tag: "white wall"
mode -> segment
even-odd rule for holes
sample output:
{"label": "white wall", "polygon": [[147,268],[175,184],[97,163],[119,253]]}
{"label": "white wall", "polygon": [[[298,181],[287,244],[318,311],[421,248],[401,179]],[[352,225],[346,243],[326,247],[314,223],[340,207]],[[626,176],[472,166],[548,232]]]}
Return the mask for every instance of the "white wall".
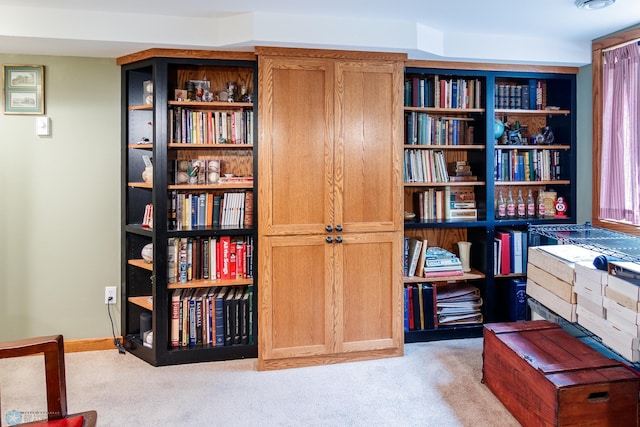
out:
{"label": "white wall", "polygon": [[[111,332],[103,296],[105,285],[120,285],[120,257],[120,70],[112,59],[42,56],[0,55],[1,64],[41,64],[45,66],[45,91],[46,113],[52,121],[52,137],[40,137],[35,134],[35,116],[0,115],[0,341],[62,332],[66,339],[109,337]],[[119,335],[119,303],[114,314]]]}

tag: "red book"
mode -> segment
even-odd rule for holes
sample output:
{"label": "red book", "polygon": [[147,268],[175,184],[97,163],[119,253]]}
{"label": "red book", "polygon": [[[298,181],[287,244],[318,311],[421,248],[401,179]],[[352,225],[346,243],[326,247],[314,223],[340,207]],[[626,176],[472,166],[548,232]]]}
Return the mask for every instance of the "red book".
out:
{"label": "red book", "polygon": [[220,238],[221,250],[221,279],[226,280],[231,279],[230,264],[230,247],[231,245],[230,240],[230,236],[224,236]]}
{"label": "red book", "polygon": [[510,244],[510,233],[506,231],[496,231],[495,236],[501,240],[501,254],[499,254],[501,258],[501,267],[500,274],[504,275],[508,275],[511,271],[511,267]]}

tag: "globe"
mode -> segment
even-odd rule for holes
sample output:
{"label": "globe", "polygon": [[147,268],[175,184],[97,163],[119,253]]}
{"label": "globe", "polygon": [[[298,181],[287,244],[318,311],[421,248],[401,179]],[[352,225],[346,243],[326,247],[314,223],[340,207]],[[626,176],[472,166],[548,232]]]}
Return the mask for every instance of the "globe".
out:
{"label": "globe", "polygon": [[494,120],[494,138],[496,139],[500,138],[503,134],[505,129],[504,124],[504,123],[499,120],[495,119],[497,120]]}

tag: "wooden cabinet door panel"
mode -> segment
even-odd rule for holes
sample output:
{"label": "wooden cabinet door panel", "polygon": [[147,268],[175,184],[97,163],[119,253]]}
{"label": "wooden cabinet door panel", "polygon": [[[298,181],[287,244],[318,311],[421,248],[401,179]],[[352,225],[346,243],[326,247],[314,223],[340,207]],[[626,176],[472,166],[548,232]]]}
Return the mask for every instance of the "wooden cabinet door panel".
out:
{"label": "wooden cabinet door panel", "polygon": [[337,62],[336,69],[335,124],[336,131],[335,178],[336,184],[335,223],[342,225],[345,232],[388,231],[400,231],[402,224],[402,134],[403,118],[401,109],[402,103],[402,68],[400,63],[358,62]]}
{"label": "wooden cabinet door panel", "polygon": [[259,96],[259,179],[258,183],[259,199],[259,229],[261,234],[270,235],[323,233],[327,224],[331,224],[330,211],[333,201],[333,134],[331,121],[333,96],[333,66],[331,62],[315,59],[288,59],[267,57],[260,59],[259,66],[260,91]]}
{"label": "wooden cabinet door panel", "polygon": [[325,236],[281,236],[261,238],[259,242],[260,253],[259,266],[261,280],[260,295],[260,352],[263,359],[271,359],[309,356],[332,353],[335,346],[334,330],[331,309],[333,298],[332,282],[334,282],[333,265],[333,244],[326,243]]}
{"label": "wooden cabinet door panel", "polygon": [[337,282],[336,303],[336,329],[340,335],[337,340],[338,346],[342,346],[339,351],[347,352],[394,348],[401,349],[403,344],[402,313],[402,236],[397,233],[367,233],[343,236],[343,243],[336,244],[336,278]]}

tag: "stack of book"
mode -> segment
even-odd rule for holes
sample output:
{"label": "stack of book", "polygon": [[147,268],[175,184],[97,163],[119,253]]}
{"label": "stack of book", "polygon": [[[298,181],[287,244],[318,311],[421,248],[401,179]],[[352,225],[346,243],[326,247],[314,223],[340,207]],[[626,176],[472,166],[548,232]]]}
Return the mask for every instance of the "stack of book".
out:
{"label": "stack of book", "polygon": [[473,175],[471,168],[467,161],[456,161],[454,162],[450,162],[448,166],[449,181],[477,181],[477,176]]}
{"label": "stack of book", "polygon": [[439,247],[429,247],[425,252],[424,266],[423,271],[423,276],[427,278],[432,277],[442,277],[463,275],[462,265],[460,259],[453,253]]}
{"label": "stack of book", "polygon": [[465,282],[458,282],[444,286],[437,286],[436,305],[439,326],[465,324],[478,324],[483,322],[482,307],[483,301],[481,297],[480,290],[476,287]]}

